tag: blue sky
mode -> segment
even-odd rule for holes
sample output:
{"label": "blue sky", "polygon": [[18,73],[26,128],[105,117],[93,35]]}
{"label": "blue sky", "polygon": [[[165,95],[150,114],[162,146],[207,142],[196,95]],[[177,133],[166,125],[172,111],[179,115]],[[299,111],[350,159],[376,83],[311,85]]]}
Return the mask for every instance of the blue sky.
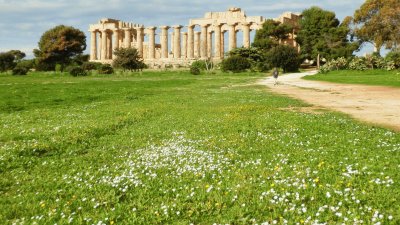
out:
{"label": "blue sky", "polygon": [[[88,28],[89,24],[95,23],[100,19],[105,17],[123,20],[128,22],[139,23],[148,26],[172,25],[176,24],[187,25],[189,18],[198,18],[203,17],[204,13],[210,11],[224,11],[233,6],[242,8],[248,16],[263,16],[267,18],[275,18],[285,11],[300,12],[305,9],[315,5],[327,10],[334,11],[341,21],[345,16],[352,15],[356,9],[360,7],[364,0],[284,0],[280,1],[274,0],[243,0],[239,1],[223,0],[203,0],[199,1],[177,0],[170,0],[166,1],[158,0],[79,0],[0,0],[0,52],[16,49],[24,51],[28,56],[32,56],[32,50],[36,48],[41,35],[47,30],[57,25],[62,24],[71,26],[83,30],[89,38]],[[364,51],[369,51],[369,48],[365,48]]]}

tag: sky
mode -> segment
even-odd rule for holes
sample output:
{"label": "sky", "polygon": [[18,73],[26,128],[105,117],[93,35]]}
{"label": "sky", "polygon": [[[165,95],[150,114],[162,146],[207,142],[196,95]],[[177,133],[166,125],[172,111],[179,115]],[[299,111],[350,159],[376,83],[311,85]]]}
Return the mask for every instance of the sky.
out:
{"label": "sky", "polygon": [[[363,4],[364,0],[241,0],[234,1],[230,0],[170,0],[166,1],[158,0],[0,0],[0,53],[13,49],[17,49],[26,53],[29,58],[33,57],[32,49],[37,48],[37,43],[44,32],[60,24],[72,26],[85,32],[89,46],[89,24],[97,23],[102,18],[111,18],[150,26],[173,25],[177,24],[187,25],[190,18],[202,18],[207,11],[220,12],[225,11],[230,7],[239,7],[249,16],[263,16],[267,18],[276,18],[285,11],[300,12],[312,6],[318,6],[326,10],[334,11],[339,20],[350,15]],[[371,51],[367,46],[362,52]],[[84,52],[88,53],[89,49]]]}

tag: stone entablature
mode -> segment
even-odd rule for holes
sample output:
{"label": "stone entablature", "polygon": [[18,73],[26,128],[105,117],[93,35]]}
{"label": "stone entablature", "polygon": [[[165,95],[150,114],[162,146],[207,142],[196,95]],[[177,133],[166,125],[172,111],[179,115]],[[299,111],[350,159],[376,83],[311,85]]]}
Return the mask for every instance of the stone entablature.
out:
{"label": "stone entablature", "polygon": [[[207,12],[203,18],[194,19],[190,19],[187,26],[180,25],[153,27],[144,27],[144,25],[124,22],[119,20],[109,19],[102,19],[96,24],[90,25],[89,30],[91,33],[91,48],[90,57],[91,61],[96,61],[104,63],[111,63],[114,57],[113,50],[120,47],[136,47],[145,62],[153,67],[163,67],[166,65],[188,65],[193,61],[199,59],[212,59],[219,62],[224,56],[224,48],[226,41],[228,44],[228,50],[238,47],[237,39],[237,35],[241,30],[243,37],[243,43],[239,44],[244,47],[251,47],[250,31],[260,29],[265,20],[262,16],[253,16],[249,17],[239,8],[232,7],[225,12]],[[282,40],[283,44],[291,45],[295,47],[299,47],[294,40],[298,27],[298,22],[301,17],[299,14],[285,13],[275,20],[293,25],[295,28],[290,36],[288,40]],[[228,32],[228,40],[225,40],[225,33]],[[159,43],[156,43],[156,36],[159,35]],[[145,37],[148,37],[145,43]],[[171,47],[169,50],[169,42]]]}

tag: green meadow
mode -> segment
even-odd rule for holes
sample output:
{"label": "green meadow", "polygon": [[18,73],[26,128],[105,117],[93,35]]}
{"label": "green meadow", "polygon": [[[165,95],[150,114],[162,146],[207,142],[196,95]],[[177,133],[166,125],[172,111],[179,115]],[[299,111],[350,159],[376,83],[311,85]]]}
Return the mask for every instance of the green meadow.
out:
{"label": "green meadow", "polygon": [[306,103],[273,93],[268,88],[255,84],[266,75],[249,73],[233,74],[222,73],[194,76],[184,71],[168,71],[118,74],[109,76],[74,77],[53,73],[32,73],[27,76],[0,75],[0,224],[223,224],[400,224],[400,134],[386,129],[364,124],[342,114],[317,109]]}
{"label": "green meadow", "polygon": [[389,71],[383,70],[368,70],[364,71],[344,70],[338,70],[334,71],[331,71],[326,74],[320,74],[313,76],[307,76],[303,79],[310,80],[326,81],[330,82],[350,84],[373,85],[400,87],[400,71],[398,70]]}

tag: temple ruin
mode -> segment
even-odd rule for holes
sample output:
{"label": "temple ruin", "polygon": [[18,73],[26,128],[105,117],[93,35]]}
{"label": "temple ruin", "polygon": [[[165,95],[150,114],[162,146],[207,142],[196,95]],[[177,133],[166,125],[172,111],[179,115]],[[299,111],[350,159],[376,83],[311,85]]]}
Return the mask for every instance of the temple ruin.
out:
{"label": "temple ruin", "polygon": [[[239,47],[243,47],[247,48],[251,46],[250,32],[261,28],[266,19],[261,16],[248,16],[239,8],[232,7],[225,12],[209,12],[205,14],[204,18],[190,19],[187,26],[178,25],[154,27],[155,26],[145,27],[141,24],[129,23],[118,20],[110,19],[102,19],[96,24],[90,25],[91,38],[90,51],[90,60],[95,62],[108,63],[112,63],[114,49],[132,47],[136,48],[146,64],[151,67],[162,68],[168,65],[178,66],[189,66],[194,60],[203,59],[211,59],[215,61],[219,61],[224,58],[225,50],[225,33],[228,32],[227,51]],[[287,44],[299,49],[299,47],[295,40],[299,20],[302,15],[288,12],[283,14],[278,18],[274,20],[293,25],[295,28],[287,40],[279,40],[283,44]],[[241,30],[243,43],[237,44],[237,35]],[[156,35],[159,36],[159,43],[156,42]]]}

